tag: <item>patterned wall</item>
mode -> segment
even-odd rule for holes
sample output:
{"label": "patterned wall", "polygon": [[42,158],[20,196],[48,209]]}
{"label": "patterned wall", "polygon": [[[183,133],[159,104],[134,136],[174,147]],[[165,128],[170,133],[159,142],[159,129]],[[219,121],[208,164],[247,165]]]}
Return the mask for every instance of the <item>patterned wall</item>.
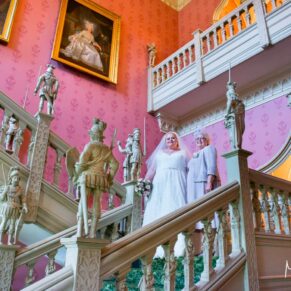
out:
{"label": "patterned wall", "polygon": [[218,5],[220,4],[221,0],[194,0],[185,6],[179,13],[179,25],[178,29],[179,39],[179,46],[182,46],[193,38],[192,34],[197,28],[203,31],[212,25],[213,14]]}
{"label": "patterned wall", "polygon": [[[177,33],[178,19],[177,12],[159,0],[133,0],[129,1],[119,0],[110,1],[104,0],[95,0],[95,2],[121,16],[121,33],[118,83],[117,87],[105,82],[53,61],[56,66],[55,74],[60,79],[60,89],[58,98],[55,104],[55,119],[52,123],[52,129],[70,144],[82,149],[88,138],[87,132],[91,125],[92,117],[99,117],[107,121],[108,127],[106,135],[108,144],[115,127],[118,128],[117,140],[125,141],[127,135],[135,127],[143,128],[143,120],[146,115],[149,130],[148,145],[149,152],[161,137],[155,120],[146,113],[147,91],[147,58],[146,45],[150,42],[155,42],[158,48],[158,62],[163,59],[177,49],[178,40]],[[29,93],[26,105],[26,110],[34,115],[38,109],[39,98],[33,94],[40,66],[44,69],[50,58],[60,4],[61,0],[20,0],[18,6],[11,35],[10,43],[6,46],[0,44],[0,90],[22,105],[24,92],[28,86]],[[122,159],[121,155],[117,153],[118,159]],[[120,180],[122,176],[121,170],[119,176]]]}
{"label": "patterned wall", "polygon": [[[253,155],[249,157],[248,163],[250,168],[255,169],[269,162],[280,150],[287,140],[290,131],[291,117],[291,108],[287,106],[287,99],[285,95],[269,102],[247,111],[246,114],[246,128],[243,141],[243,148],[253,153]],[[223,184],[226,180],[226,175],[225,160],[220,156],[230,150],[229,143],[228,134],[224,127],[223,121],[221,121],[207,127],[206,131],[209,135],[212,143],[217,148],[218,156],[218,165]],[[184,140],[191,150],[195,152],[195,145],[193,135],[186,135]]]}

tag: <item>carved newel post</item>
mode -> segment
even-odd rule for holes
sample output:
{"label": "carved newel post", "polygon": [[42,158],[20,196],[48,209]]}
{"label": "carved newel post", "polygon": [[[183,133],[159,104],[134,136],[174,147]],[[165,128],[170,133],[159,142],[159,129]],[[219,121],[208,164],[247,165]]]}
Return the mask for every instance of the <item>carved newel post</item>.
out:
{"label": "carved newel post", "polygon": [[30,167],[30,171],[26,187],[27,202],[29,206],[30,210],[24,219],[27,221],[33,222],[36,220],[39,202],[41,189],[41,185],[45,164],[46,159],[50,128],[50,125],[53,119],[53,117],[44,113],[39,112],[37,116],[38,123],[37,128],[31,148],[30,161],[29,159]]}
{"label": "carved newel post", "polygon": [[240,183],[240,196],[238,205],[231,203],[230,207],[231,211],[232,243],[232,255],[238,255],[242,248],[248,257],[244,274],[245,278],[244,282],[245,286],[244,290],[259,290],[259,286],[257,264],[257,258],[252,211],[252,203],[251,199],[247,159],[252,153],[241,148],[242,144],[243,134],[245,127],[244,118],[245,120],[245,109],[242,102],[235,91],[236,85],[234,82],[229,81],[227,84],[227,106],[225,118],[225,126],[229,132],[231,151],[222,156],[226,159],[227,175],[228,182],[236,180]]}
{"label": "carved newel post", "polygon": [[[90,142],[86,144],[83,151],[79,156],[76,149],[67,151],[67,169],[69,174],[75,182],[76,189],[80,198],[77,217],[77,237],[62,239],[61,242],[67,248],[66,261],[66,266],[72,266],[74,273],[74,285],[73,290],[79,291],[88,290],[100,290],[101,284],[99,276],[100,272],[101,250],[109,241],[100,239],[96,239],[97,224],[101,214],[101,194],[104,192],[109,192],[109,188],[112,186],[114,177],[118,169],[119,164],[113,155],[112,151],[114,142],[114,137],[110,148],[103,143],[104,138],[103,134],[106,128],[107,124],[99,119],[94,119],[92,127],[89,132],[90,138]],[[91,221],[91,225],[88,224],[87,199],[91,194],[93,197],[93,205]]]}

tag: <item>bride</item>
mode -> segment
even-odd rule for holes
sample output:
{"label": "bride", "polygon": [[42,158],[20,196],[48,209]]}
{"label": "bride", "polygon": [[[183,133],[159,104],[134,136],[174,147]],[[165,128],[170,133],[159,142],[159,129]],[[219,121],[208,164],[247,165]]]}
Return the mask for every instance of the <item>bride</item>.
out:
{"label": "bride", "polygon": [[[153,186],[152,194],[147,202],[144,214],[143,226],[144,226],[177,209],[186,205],[186,173],[189,156],[185,146],[183,146],[178,135],[174,132],[168,132],[162,139],[160,143],[147,162],[147,166],[148,170],[145,177],[146,180],[152,180]],[[183,235],[179,234],[177,242],[175,246],[175,256],[183,256],[185,247]],[[157,250],[155,257],[164,257],[163,249],[160,246]]]}

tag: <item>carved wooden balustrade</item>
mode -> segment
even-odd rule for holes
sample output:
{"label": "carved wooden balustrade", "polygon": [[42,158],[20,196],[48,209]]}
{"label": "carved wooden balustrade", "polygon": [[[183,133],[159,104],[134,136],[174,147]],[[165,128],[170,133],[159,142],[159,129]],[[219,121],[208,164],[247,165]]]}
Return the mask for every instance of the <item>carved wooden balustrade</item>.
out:
{"label": "carved wooden balustrade", "polygon": [[[25,286],[32,284],[42,278],[41,274],[43,273],[47,276],[53,273],[57,270],[55,257],[58,251],[62,246],[60,242],[62,238],[74,236],[76,233],[76,226],[73,226],[48,238],[26,247],[19,250],[16,254],[14,265],[15,280],[20,280],[18,273],[18,269],[25,265],[27,274],[25,280]],[[128,204],[117,207],[113,210],[108,211],[102,215],[97,227],[98,236],[103,239],[115,240],[131,232],[131,226],[132,204]],[[47,262],[44,270],[35,267],[40,260],[44,260]]]}
{"label": "carved wooden balustrade", "polygon": [[[203,245],[203,257],[204,269],[200,281],[197,285],[204,288],[219,288],[218,279],[225,269],[243,264],[245,260],[245,255],[242,251],[241,245],[240,228],[240,216],[238,208],[239,190],[239,184],[235,181],[206,195],[198,201],[162,218],[158,221],[151,224],[114,242],[102,249],[101,270],[100,276],[101,280],[112,277],[116,278],[116,290],[126,290],[126,275],[130,271],[132,262],[141,258],[143,273],[143,290],[153,290],[154,279],[152,268],[152,262],[157,247],[161,245],[165,252],[165,264],[164,268],[165,272],[164,282],[165,290],[175,290],[175,276],[176,264],[174,254],[174,246],[179,233],[184,233],[186,249],[184,260],[184,286],[185,290],[191,290],[195,287],[194,282],[194,273],[193,266],[195,249],[194,248],[195,225],[199,220],[203,223],[206,230],[204,234]],[[218,249],[218,254],[219,258],[215,270],[212,266],[215,234],[217,235]],[[211,222],[216,212],[219,223],[216,233],[212,227]],[[231,249],[228,248],[231,243]]]}
{"label": "carved wooden balustrade", "polygon": [[[195,62],[199,62],[201,57],[207,54],[220,46],[250,26],[257,21],[262,21],[261,16],[266,15],[282,5],[283,1],[279,1],[271,0],[273,1],[250,0],[245,2],[236,9],[231,12],[202,33],[199,31],[194,32],[194,39],[186,44],[185,45],[152,69],[152,73],[151,80],[154,88],[158,86],[173,77],[179,72],[187,68],[191,64]],[[197,71],[199,68],[201,64],[197,64]]]}
{"label": "carved wooden balustrade", "polygon": [[[284,39],[290,36],[290,18],[290,0],[280,1],[276,1],[249,0],[243,2],[241,5],[204,31],[196,30],[193,34],[193,39],[184,45],[171,55],[154,67],[148,67],[148,112],[155,112],[163,109],[172,116],[172,109],[165,106],[182,97],[186,100],[189,94],[203,83],[207,82],[220,75],[229,69],[229,64],[235,66],[262,52],[271,44],[275,44]],[[177,119],[183,119],[182,114],[177,114]],[[282,34],[283,31],[287,33]]]}
{"label": "carved wooden balustrade", "polygon": [[[28,178],[23,181],[27,182],[29,179],[29,174],[32,170],[31,165],[34,156],[40,155],[35,162],[38,166],[43,159],[44,168],[37,168],[35,172],[42,172],[38,174],[41,181],[40,191],[53,192],[68,196],[68,198],[74,199],[74,193],[73,184],[67,174],[65,166],[65,158],[66,152],[71,146],[55,134],[49,128],[49,122],[47,127],[48,133],[48,139],[47,144],[39,146],[46,149],[43,157],[36,148],[34,152],[35,145],[40,142],[36,138],[37,131],[39,127],[39,123],[37,119],[33,117],[21,107],[4,94],[0,92],[0,118],[2,117],[2,123],[0,135],[0,144],[3,155],[6,152],[11,158],[6,158],[6,168],[16,164],[20,166],[23,171],[28,174]],[[110,190],[107,209],[113,209],[116,196],[120,202],[124,202],[125,198],[125,189],[119,183],[115,181],[113,186]],[[13,119],[15,122],[15,127],[12,123]],[[42,128],[38,131],[44,131],[46,130]],[[11,134],[7,134],[10,130]]]}
{"label": "carved wooden balustrade", "polygon": [[291,183],[285,180],[280,179],[254,170],[250,170],[250,183],[253,206],[254,224],[255,230],[258,232],[290,235],[291,219]]}

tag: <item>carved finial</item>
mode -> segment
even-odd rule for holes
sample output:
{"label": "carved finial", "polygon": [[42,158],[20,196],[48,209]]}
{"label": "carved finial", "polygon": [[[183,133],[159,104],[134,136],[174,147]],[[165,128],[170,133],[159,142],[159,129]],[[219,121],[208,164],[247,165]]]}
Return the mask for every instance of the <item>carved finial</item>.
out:
{"label": "carved finial", "polygon": [[149,60],[149,67],[154,67],[155,65],[155,60],[157,51],[155,43],[151,43],[147,45],[147,48]]}

